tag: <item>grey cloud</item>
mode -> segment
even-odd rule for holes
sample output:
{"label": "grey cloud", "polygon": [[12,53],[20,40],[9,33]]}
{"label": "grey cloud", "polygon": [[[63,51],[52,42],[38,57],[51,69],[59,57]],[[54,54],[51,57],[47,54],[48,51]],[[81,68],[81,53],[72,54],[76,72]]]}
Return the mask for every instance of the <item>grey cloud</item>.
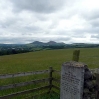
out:
{"label": "grey cloud", "polygon": [[22,35],[19,37],[10,37],[12,36],[8,37],[3,37],[0,39],[0,43],[7,43],[12,44],[10,43],[17,44],[21,44],[30,43],[34,41],[35,41],[40,39],[36,37],[26,37],[23,35],[22,37]]}
{"label": "grey cloud", "polygon": [[99,33],[99,27],[92,27],[87,30],[85,31],[91,34],[95,33]]}
{"label": "grey cloud", "polygon": [[55,31],[56,32],[53,32],[57,34],[55,35],[66,36],[70,35],[70,31],[69,30],[61,29],[62,30],[59,29]]}
{"label": "grey cloud", "polygon": [[96,21],[92,22],[92,25],[95,27],[99,27],[99,21],[95,22]]}
{"label": "grey cloud", "polygon": [[15,24],[18,20],[19,19],[8,19],[8,20],[1,22],[0,23],[0,24],[2,28],[6,28],[10,27]]}
{"label": "grey cloud", "polygon": [[91,20],[98,19],[99,17],[99,9],[95,10],[87,11],[87,10],[79,13],[79,15],[82,15],[80,16],[87,20]]}
{"label": "grey cloud", "polygon": [[18,11],[27,10],[36,12],[41,13],[50,13],[60,9],[63,5],[65,0],[19,0],[21,1],[16,0],[12,0],[13,4],[14,4],[15,8],[14,10]]}
{"label": "grey cloud", "polygon": [[[20,19],[13,18],[15,19],[10,19],[0,23],[0,31],[1,29],[5,32],[6,30],[6,32],[15,33],[21,34],[22,33],[26,34],[27,33],[32,33],[30,32],[35,33],[36,33],[40,31],[42,31],[42,30],[39,26],[31,25],[32,26],[26,25],[24,27],[24,22],[20,20],[22,19],[18,18]],[[21,23],[21,24],[20,25],[20,23]],[[22,23],[23,23],[23,24],[22,25]]]}
{"label": "grey cloud", "polygon": [[35,16],[38,20],[43,21],[47,21],[49,19],[48,15],[47,15],[36,13]]}
{"label": "grey cloud", "polygon": [[91,35],[91,38],[94,38],[99,39],[99,34],[97,35]]}
{"label": "grey cloud", "polygon": [[36,39],[44,42],[52,41],[61,42],[69,42],[71,39],[71,37],[56,37],[52,36],[54,37],[44,37],[38,38]]}
{"label": "grey cloud", "polygon": [[99,18],[97,19],[91,20],[90,23],[93,27],[99,27]]}
{"label": "grey cloud", "polygon": [[13,41],[13,44],[19,44],[30,43],[34,41],[38,41],[36,40],[44,42],[52,41],[65,42],[70,42],[68,41],[72,39],[69,37],[27,37],[29,38],[25,37],[24,38],[22,37],[3,37],[0,39],[0,43],[12,43]]}
{"label": "grey cloud", "polygon": [[96,33],[98,33],[99,35],[99,27],[96,27],[92,25],[91,27],[86,27],[83,29],[75,29],[72,31],[76,34],[74,35],[83,35],[81,34],[85,35],[87,33],[91,34]]}
{"label": "grey cloud", "polygon": [[59,37],[55,40],[57,41],[62,42],[69,42],[71,39],[71,37]]}
{"label": "grey cloud", "polygon": [[83,34],[79,33],[73,33],[75,34],[71,36],[74,38],[85,38],[84,32]]}
{"label": "grey cloud", "polygon": [[30,33],[30,32],[34,33],[38,33],[43,30],[38,26],[25,26],[23,30],[24,33]]}
{"label": "grey cloud", "polygon": [[18,44],[23,43],[24,45],[25,41],[22,37],[21,40],[19,36],[19,38],[10,38],[12,37],[8,38],[9,37],[5,38],[7,37],[3,37],[0,39],[0,43],[10,44],[14,43],[12,44]]}
{"label": "grey cloud", "polygon": [[75,29],[73,30],[75,34],[75,37],[77,35],[82,35],[83,34],[88,30],[84,29]]}
{"label": "grey cloud", "polygon": [[49,24],[49,29],[54,29],[58,26],[57,25],[58,22],[53,23],[55,22],[53,22],[50,26]]}

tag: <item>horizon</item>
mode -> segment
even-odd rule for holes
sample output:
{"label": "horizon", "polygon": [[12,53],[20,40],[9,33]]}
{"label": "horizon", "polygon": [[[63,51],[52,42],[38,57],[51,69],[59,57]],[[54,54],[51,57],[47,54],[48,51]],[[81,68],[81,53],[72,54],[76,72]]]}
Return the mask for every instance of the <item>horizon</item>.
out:
{"label": "horizon", "polygon": [[8,44],[8,45],[12,44],[15,45],[13,44],[18,45],[22,45],[20,44],[24,45],[27,44],[31,44],[35,42],[47,43],[50,42],[62,43],[67,44],[99,44],[99,43],[86,43],[82,42],[82,43],[77,42],[73,43],[68,43],[55,41],[49,41],[45,42],[41,41],[32,41],[34,42],[26,43],[0,43],[1,44]]}

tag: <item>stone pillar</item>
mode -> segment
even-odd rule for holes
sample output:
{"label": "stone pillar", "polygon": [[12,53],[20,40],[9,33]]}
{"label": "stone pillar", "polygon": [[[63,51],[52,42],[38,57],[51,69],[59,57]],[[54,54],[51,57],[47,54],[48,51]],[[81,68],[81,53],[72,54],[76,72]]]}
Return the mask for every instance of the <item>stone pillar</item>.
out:
{"label": "stone pillar", "polygon": [[98,89],[99,83],[99,77],[98,73],[96,76],[97,76],[96,78],[94,74],[92,74],[92,72],[88,69],[87,65],[84,64],[79,62],[71,61],[73,62],[67,62],[62,65],[61,74],[61,84],[60,99],[98,99],[99,97],[99,87]]}
{"label": "stone pillar", "polygon": [[82,63],[78,62],[73,62],[75,61],[71,62],[67,62],[62,65],[61,72],[61,87],[60,85],[61,89],[60,94],[60,99],[83,99],[83,94],[84,80],[85,67],[86,65]]}

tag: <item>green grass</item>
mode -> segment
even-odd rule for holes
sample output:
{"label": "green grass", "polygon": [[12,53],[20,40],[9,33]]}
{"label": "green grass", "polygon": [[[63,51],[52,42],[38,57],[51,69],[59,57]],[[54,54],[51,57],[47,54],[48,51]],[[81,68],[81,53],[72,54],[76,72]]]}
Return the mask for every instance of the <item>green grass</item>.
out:
{"label": "green grass", "polygon": [[53,94],[46,95],[39,98],[40,99],[60,99],[58,94],[52,93]]}
{"label": "green grass", "polygon": [[[60,70],[63,63],[69,61],[73,60],[72,59],[72,57],[73,51],[76,49],[63,49],[59,50],[48,50],[42,51],[32,52],[21,54],[12,55],[0,56],[0,74],[14,73],[21,72],[34,71],[39,70],[43,70],[47,69],[51,66],[55,69]],[[83,62],[88,65],[89,68],[99,68],[99,48],[84,48],[80,49],[80,60],[78,61]],[[15,83],[32,80],[34,79],[48,77],[48,75],[36,76],[36,75],[34,76],[20,77],[12,79],[5,79],[0,81],[0,85],[4,85],[12,83]],[[32,86],[28,86],[20,88],[8,90],[2,91],[0,93],[1,96],[5,94],[8,94],[12,92],[16,92],[20,90],[24,90],[32,88],[39,85],[30,85]],[[51,99],[57,99],[55,98],[48,98]]]}
{"label": "green grass", "polygon": [[[67,61],[71,61],[72,59],[72,54],[74,49],[65,49],[61,50],[51,50],[43,51],[33,52],[21,54],[12,55],[0,56],[0,74],[11,73],[15,73],[19,72],[30,71],[41,70],[49,68],[51,66],[56,69],[59,69],[60,70],[62,64]],[[99,65],[99,48],[86,48],[84,49],[80,49],[80,60],[78,61],[88,64],[89,68],[97,68],[99,67],[98,63]]]}
{"label": "green grass", "polygon": [[60,69],[61,66],[63,62],[71,60],[72,56],[72,49],[68,50],[70,49],[67,50],[53,50],[43,51],[33,52],[21,54],[12,55],[4,56],[0,56],[0,69],[1,67],[0,72],[1,74],[8,73],[22,72],[26,71],[30,71],[41,70],[49,68],[51,65],[53,68]]}

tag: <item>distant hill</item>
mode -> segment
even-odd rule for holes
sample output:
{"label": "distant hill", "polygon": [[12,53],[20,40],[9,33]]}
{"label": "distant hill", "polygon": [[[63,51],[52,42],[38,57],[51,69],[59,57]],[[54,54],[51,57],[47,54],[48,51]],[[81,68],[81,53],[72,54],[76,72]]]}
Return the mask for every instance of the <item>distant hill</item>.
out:
{"label": "distant hill", "polygon": [[46,44],[44,43],[39,41],[35,41],[31,43],[29,43],[34,45],[37,46],[42,46]]}
{"label": "distant hill", "polygon": [[54,41],[50,41],[47,43],[45,44],[52,45],[65,45],[65,43],[61,42],[62,43],[58,43]]}
{"label": "distant hill", "polygon": [[35,41],[34,42],[27,44],[0,44],[0,56],[3,55],[7,55],[14,54],[23,53],[35,51],[46,50],[62,49],[73,48],[94,48],[98,47],[99,49],[99,44],[95,44],[81,43],[66,44],[62,42],[59,42],[51,41],[44,43],[45,42]]}
{"label": "distant hill", "polygon": [[45,44],[52,45],[57,45],[58,43],[54,41],[50,41],[47,43]]}
{"label": "distant hill", "polygon": [[30,45],[39,46],[56,46],[61,45],[65,45],[65,43],[61,42],[62,43],[58,43],[54,41],[51,41],[44,43],[45,42],[35,41],[29,44],[32,44]]}

